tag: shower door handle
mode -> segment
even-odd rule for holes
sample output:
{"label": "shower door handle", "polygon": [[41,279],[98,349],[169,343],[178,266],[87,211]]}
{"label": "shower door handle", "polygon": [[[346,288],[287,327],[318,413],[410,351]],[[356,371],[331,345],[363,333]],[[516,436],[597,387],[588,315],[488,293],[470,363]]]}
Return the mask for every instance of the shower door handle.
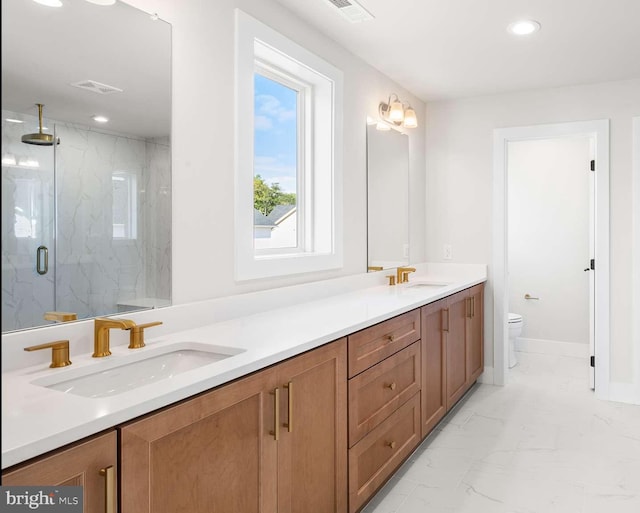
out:
{"label": "shower door handle", "polygon": [[36,269],[38,274],[43,275],[48,272],[48,248],[45,246],[40,246],[37,248]]}

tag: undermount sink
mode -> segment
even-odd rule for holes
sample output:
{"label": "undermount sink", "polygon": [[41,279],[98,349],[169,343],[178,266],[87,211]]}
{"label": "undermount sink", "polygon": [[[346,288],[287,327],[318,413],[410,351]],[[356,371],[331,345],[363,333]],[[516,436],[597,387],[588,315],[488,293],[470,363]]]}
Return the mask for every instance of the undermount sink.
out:
{"label": "undermount sink", "polygon": [[406,288],[410,288],[429,289],[437,289],[448,286],[450,283],[434,282],[417,282],[413,283],[409,283]]}
{"label": "undermount sink", "polygon": [[98,362],[99,370],[92,365],[84,368],[72,369],[59,376],[50,376],[33,381],[32,384],[67,393],[93,398],[107,397],[133,390],[145,385],[172,378],[177,375],[243,353],[244,349],[191,342],[182,342],[121,357],[113,356],[105,358],[106,362]]}

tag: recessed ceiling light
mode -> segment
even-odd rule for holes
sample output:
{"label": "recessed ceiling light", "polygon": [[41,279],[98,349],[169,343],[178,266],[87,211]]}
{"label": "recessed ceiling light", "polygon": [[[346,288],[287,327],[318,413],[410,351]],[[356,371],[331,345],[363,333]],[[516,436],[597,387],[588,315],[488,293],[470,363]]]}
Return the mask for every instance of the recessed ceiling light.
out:
{"label": "recessed ceiling light", "polygon": [[64,4],[59,0],[34,0],[35,2],[40,4],[43,5],[53,7],[60,7]]}
{"label": "recessed ceiling light", "polygon": [[5,121],[11,123],[16,123],[20,124],[24,122],[21,120],[16,119],[12,118],[6,118]]}
{"label": "recessed ceiling light", "polygon": [[521,20],[510,24],[507,29],[511,34],[522,36],[531,34],[540,30],[542,26],[537,21],[531,20]]}
{"label": "recessed ceiling light", "polygon": [[95,115],[91,118],[95,121],[99,123],[106,123],[110,120],[106,117],[101,115]]}

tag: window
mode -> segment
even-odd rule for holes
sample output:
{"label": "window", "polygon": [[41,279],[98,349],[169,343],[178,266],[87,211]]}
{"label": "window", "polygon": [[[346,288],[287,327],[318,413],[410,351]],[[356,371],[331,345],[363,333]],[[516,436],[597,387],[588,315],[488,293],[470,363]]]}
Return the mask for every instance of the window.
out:
{"label": "window", "polygon": [[339,268],[342,264],[341,129],[342,73],[330,64],[241,11],[236,9],[236,165],[235,198],[236,278],[242,280]]}
{"label": "window", "polygon": [[278,72],[257,62],[254,78],[254,208],[267,218],[267,222],[262,221],[260,215],[254,222],[254,247],[256,255],[274,253],[270,250],[302,251],[304,244],[303,209],[298,208],[298,200],[304,197],[304,169],[299,168],[304,159],[304,145],[299,143],[304,136],[304,99],[307,88],[282,72]]}
{"label": "window", "polygon": [[112,174],[112,179],[113,201],[112,207],[113,225],[113,239],[121,239],[132,240],[137,238],[137,185],[136,174],[122,171],[117,171]]}

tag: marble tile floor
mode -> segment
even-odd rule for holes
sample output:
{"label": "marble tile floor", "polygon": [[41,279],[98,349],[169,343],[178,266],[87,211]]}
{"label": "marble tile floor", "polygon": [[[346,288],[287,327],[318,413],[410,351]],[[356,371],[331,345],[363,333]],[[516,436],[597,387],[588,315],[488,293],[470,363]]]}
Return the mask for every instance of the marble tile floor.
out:
{"label": "marble tile floor", "polygon": [[597,400],[588,388],[587,362],[583,359],[531,353],[518,353],[520,364],[511,370],[510,385],[503,387],[479,384],[455,407],[365,508],[364,513],[640,513],[640,406]]}

